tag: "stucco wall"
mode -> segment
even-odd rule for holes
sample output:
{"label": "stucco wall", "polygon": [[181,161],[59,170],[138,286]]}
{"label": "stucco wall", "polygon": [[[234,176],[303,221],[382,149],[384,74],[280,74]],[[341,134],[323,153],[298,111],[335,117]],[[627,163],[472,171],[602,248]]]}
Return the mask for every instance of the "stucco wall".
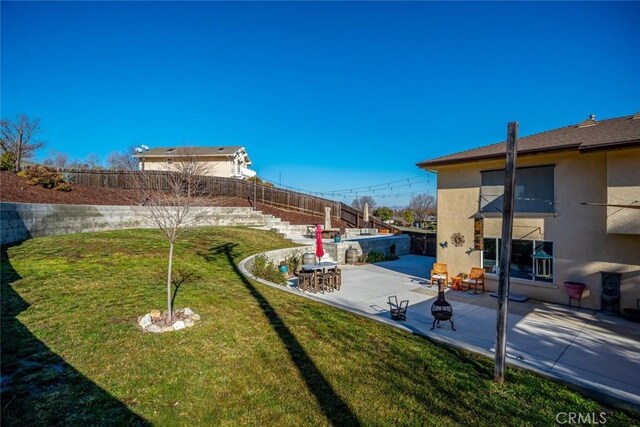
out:
{"label": "stucco wall", "polygon": [[[555,165],[554,179],[556,204],[554,214],[518,215],[514,221],[513,238],[540,239],[554,242],[555,270],[554,284],[517,279],[511,279],[511,291],[538,299],[566,304],[568,300],[563,285],[564,281],[576,281],[586,283],[587,289],[582,306],[600,310],[601,271],[622,273],[621,307],[635,306],[636,299],[640,297],[640,236],[632,234],[617,234],[607,233],[607,207],[581,205],[585,202],[607,203],[607,152],[584,153],[565,152],[543,155],[523,156],[518,159],[518,166]],[[504,168],[504,160],[437,167],[438,177],[438,237],[437,260],[448,264],[450,275],[470,271],[471,267],[481,265],[481,251],[472,251],[473,241],[473,216],[478,212],[480,193],[481,171]],[[486,215],[484,237],[501,237],[501,217]],[[633,158],[636,165],[640,163],[639,150],[619,150],[619,156]],[[465,245],[456,248],[451,242],[451,235],[458,232],[465,236]],[[489,275],[486,288],[494,291],[497,287],[497,277]],[[640,199],[636,186],[631,186],[631,198]],[[640,175],[635,173],[634,182],[639,186]]]}
{"label": "stucco wall", "polygon": [[[232,169],[233,163],[230,159],[215,157],[198,157],[198,162],[203,164],[203,173],[211,176],[228,177],[232,177]],[[164,171],[176,169],[171,164],[167,164],[167,158],[146,158],[144,164],[145,170],[159,170]]]}
{"label": "stucco wall", "polygon": [[[608,187],[607,204],[630,205],[636,205],[640,207],[640,149],[620,150],[607,152],[607,183]],[[625,234],[640,234],[640,209],[634,209],[615,207],[607,207],[607,229],[608,233]]]}
{"label": "stucco wall", "polygon": [[[0,244],[12,243],[34,237],[85,232],[132,228],[155,228],[155,224],[150,221],[147,209],[141,206],[62,205],[49,204],[0,203]],[[204,215],[201,225],[253,225],[260,226],[265,225],[265,220],[261,213],[255,212],[250,208],[228,207],[200,207],[193,210]]]}

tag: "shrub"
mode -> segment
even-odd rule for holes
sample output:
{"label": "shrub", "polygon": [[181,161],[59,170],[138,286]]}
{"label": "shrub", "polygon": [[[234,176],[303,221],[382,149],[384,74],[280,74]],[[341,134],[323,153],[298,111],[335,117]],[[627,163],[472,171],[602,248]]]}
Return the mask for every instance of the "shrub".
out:
{"label": "shrub", "polygon": [[253,264],[251,268],[251,271],[255,276],[274,283],[281,284],[286,284],[286,281],[282,274],[279,270],[277,266],[272,263],[265,255],[259,254],[254,257]]}
{"label": "shrub", "polygon": [[63,177],[66,182],[70,184],[71,183],[73,182],[75,178],[74,174],[73,174],[69,172],[62,172]]}
{"label": "shrub", "polygon": [[48,167],[39,165],[37,166],[28,166],[25,170],[20,172],[19,176],[26,177],[30,184],[49,189],[54,189],[60,191],[71,191],[71,188],[65,180],[64,175]]}
{"label": "shrub", "polygon": [[369,253],[368,253],[364,259],[364,262],[370,263],[374,263],[386,261],[391,261],[399,259],[399,257],[394,255],[384,255],[386,254],[379,252],[373,251]]}
{"label": "shrub", "polygon": [[369,263],[374,263],[381,262],[386,260],[386,256],[382,253],[374,251],[373,251],[369,253],[368,253],[366,258],[366,262]]}
{"label": "shrub", "polygon": [[284,263],[287,267],[289,272],[292,274],[296,273],[298,269],[301,264],[301,257],[299,254],[293,253],[284,258]]}
{"label": "shrub", "polygon": [[6,151],[4,151],[0,157],[0,170],[6,170],[13,171],[15,168],[15,160],[13,156],[10,152]]}

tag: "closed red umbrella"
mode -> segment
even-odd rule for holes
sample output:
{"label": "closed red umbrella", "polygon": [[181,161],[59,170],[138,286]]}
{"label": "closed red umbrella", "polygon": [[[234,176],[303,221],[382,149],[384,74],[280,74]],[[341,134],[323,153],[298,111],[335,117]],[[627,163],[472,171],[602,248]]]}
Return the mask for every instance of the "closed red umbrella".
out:
{"label": "closed red umbrella", "polygon": [[316,224],[316,250],[315,254],[318,258],[318,262],[320,262],[320,258],[325,255],[324,254],[322,239],[322,229],[320,224]]}

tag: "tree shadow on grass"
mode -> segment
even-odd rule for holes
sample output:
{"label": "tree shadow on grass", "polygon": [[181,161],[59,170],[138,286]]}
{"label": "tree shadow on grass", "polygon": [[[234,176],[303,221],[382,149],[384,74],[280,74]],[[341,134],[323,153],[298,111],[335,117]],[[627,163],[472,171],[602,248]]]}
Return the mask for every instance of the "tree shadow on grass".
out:
{"label": "tree shadow on grass", "polygon": [[295,336],[286,325],[269,302],[241,272],[234,261],[233,250],[236,245],[228,243],[211,248],[210,255],[205,255],[205,259],[212,260],[211,255],[224,255],[238,277],[259,305],[262,311],[269,321],[272,327],[284,344],[299,372],[318,403],[319,407],[333,425],[360,425],[359,420],[346,403],[336,392],[331,385],[311,359]]}
{"label": "tree shadow on grass", "polygon": [[3,426],[18,425],[127,425],[144,426],[150,424],[133,412],[124,404],[84,376],[32,334],[17,318],[20,313],[29,308],[29,304],[13,289],[13,283],[22,278],[14,269],[7,252],[7,246],[1,248],[1,315],[2,326],[0,331],[1,349],[1,373],[0,381],[1,401],[1,421]]}

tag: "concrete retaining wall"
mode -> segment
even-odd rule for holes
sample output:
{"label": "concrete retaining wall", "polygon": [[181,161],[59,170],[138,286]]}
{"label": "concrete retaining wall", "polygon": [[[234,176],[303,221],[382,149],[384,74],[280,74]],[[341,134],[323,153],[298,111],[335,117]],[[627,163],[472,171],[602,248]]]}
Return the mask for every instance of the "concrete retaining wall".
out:
{"label": "concrete retaining wall", "polygon": [[360,236],[365,235],[377,235],[378,233],[378,229],[366,228],[356,228],[352,229],[346,229],[345,232],[344,238],[347,239],[358,239]]}
{"label": "concrete retaining wall", "polygon": [[[395,235],[391,236],[381,236],[366,238],[349,240],[338,243],[325,243],[323,247],[326,253],[335,261],[339,264],[346,264],[346,250],[352,247],[358,251],[358,255],[362,255],[363,253],[378,252],[390,255],[392,246],[395,245],[395,255],[401,256],[410,254],[410,237],[407,235]],[[301,256],[305,253],[315,253],[315,245],[305,246],[275,250],[263,253],[268,259],[277,265],[285,258],[292,254],[297,254]],[[254,263],[251,259],[249,267]]]}
{"label": "concrete retaining wall", "polygon": [[303,246],[299,247],[280,249],[271,251],[263,253],[266,257],[270,261],[277,265],[287,257],[293,254],[299,255],[301,256],[305,253],[309,252],[314,253],[316,247],[312,246]]}
{"label": "concrete retaining wall", "polygon": [[[0,244],[6,244],[20,241],[33,237],[39,237],[63,234],[133,228],[156,228],[155,224],[151,222],[147,208],[140,206],[114,206],[13,203],[0,203]],[[266,222],[262,214],[245,207],[193,207],[195,213],[204,215],[201,225],[240,226],[264,226]]]}
{"label": "concrete retaining wall", "polygon": [[[315,250],[315,246],[302,246],[298,247],[279,249],[261,253],[263,255],[270,261],[274,264],[277,265],[287,257],[293,254],[298,254],[301,258],[303,254],[309,252],[313,254]],[[253,266],[254,257],[250,257],[248,261],[246,267],[250,272]]]}

